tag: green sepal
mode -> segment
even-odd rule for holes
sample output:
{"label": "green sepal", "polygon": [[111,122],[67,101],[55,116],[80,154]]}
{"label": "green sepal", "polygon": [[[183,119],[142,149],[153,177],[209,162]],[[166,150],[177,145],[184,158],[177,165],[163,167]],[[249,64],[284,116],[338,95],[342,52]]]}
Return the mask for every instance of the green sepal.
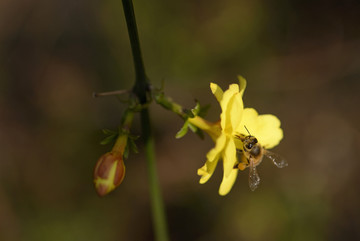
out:
{"label": "green sepal", "polygon": [[187,119],[184,123],[184,124],[180,130],[179,130],[175,136],[178,140],[179,139],[186,135],[187,131],[188,133],[188,128],[190,123],[189,123]]}
{"label": "green sepal", "polygon": [[137,146],[135,142],[136,138],[137,140],[138,138],[139,137],[129,136],[128,141],[128,146],[129,146],[131,151],[134,153],[138,153],[138,149]]}
{"label": "green sepal", "polygon": [[191,110],[193,114],[193,115],[198,116],[198,114],[200,110],[201,106],[200,108],[200,103],[196,100],[195,99],[196,104],[194,108]]}
{"label": "green sepal", "polygon": [[188,118],[194,118],[196,115],[192,112],[194,111],[190,110],[185,109],[183,110],[185,114],[187,117]]}
{"label": "green sepal", "polygon": [[204,139],[204,135],[203,131],[194,125],[190,123],[188,123],[188,126],[192,132],[196,134],[202,139]]}
{"label": "green sepal", "polygon": [[210,104],[203,106],[201,106],[199,101],[196,100],[195,99],[196,103],[195,107],[191,110],[194,116],[205,117],[210,107]]}
{"label": "green sepal", "polygon": [[204,135],[203,131],[194,125],[192,124],[187,120],[188,121],[185,121],[183,126],[182,127],[177,133],[175,137],[178,139],[181,138],[186,135],[189,129],[194,133],[198,135],[201,139],[204,139]]}
{"label": "green sepal", "polygon": [[129,135],[129,130],[122,128],[122,126],[119,126],[118,131],[118,135]]}
{"label": "green sepal", "polygon": [[102,132],[106,135],[110,135],[117,134],[117,132],[109,129],[102,129]]}
{"label": "green sepal", "polygon": [[128,159],[129,153],[130,152],[129,149],[129,143],[126,144],[128,145],[126,145],[124,150],[123,157],[124,161],[126,159]]}
{"label": "green sepal", "polygon": [[115,142],[117,138],[119,135],[119,133],[108,129],[103,129],[102,131],[105,135],[109,135],[103,139],[100,143],[102,145],[106,145],[110,143]]}
{"label": "green sepal", "polygon": [[204,106],[201,106],[199,112],[198,111],[198,116],[203,117],[205,117],[207,115],[209,108],[210,110],[211,105],[209,104],[208,104]]}
{"label": "green sepal", "polygon": [[128,135],[127,144],[124,151],[123,158],[126,159],[127,159],[130,153],[130,152],[137,153],[138,153],[138,149],[136,144],[135,141],[135,140],[139,138],[138,136],[130,135]]}

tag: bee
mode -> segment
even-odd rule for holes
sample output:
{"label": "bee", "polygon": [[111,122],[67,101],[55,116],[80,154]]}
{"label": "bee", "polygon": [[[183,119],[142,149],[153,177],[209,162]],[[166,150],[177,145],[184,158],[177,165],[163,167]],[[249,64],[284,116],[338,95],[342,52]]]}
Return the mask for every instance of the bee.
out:
{"label": "bee", "polygon": [[[278,168],[282,168],[288,166],[288,163],[283,158],[276,154],[272,152],[267,150],[262,146],[260,144],[256,138],[249,133],[248,137],[242,134],[234,136],[241,140],[243,144],[243,150],[238,150],[242,155],[242,159],[240,163],[238,163],[233,167],[242,170],[249,166],[249,188],[253,191],[257,188],[260,183],[260,178],[257,172],[256,168],[262,161],[264,156],[270,159]],[[245,127],[248,132],[247,128]]]}

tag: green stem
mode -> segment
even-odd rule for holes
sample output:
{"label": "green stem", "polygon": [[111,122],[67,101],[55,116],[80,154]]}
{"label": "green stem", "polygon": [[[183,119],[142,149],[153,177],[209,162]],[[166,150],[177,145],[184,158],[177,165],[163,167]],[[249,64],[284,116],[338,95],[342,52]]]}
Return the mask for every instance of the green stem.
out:
{"label": "green stem", "polygon": [[148,79],[146,75],[145,68],[143,63],[140,45],[135,17],[132,0],[122,0],[129,35],[131,46],[134,64],[136,77],[136,82],[134,86],[133,91],[138,97],[142,105],[148,101],[147,95],[149,91],[149,83]]}
{"label": "green stem", "polygon": [[112,152],[120,155],[123,156],[124,151],[126,147],[127,142],[130,129],[133,120],[134,114],[134,112],[130,110],[126,110],[123,116],[121,127],[121,131],[112,149]]}
{"label": "green stem", "polygon": [[154,139],[152,133],[150,122],[150,118],[149,114],[148,109],[144,109],[141,113],[141,117],[142,133],[144,134],[147,163],[149,179],[149,184],[151,196],[151,204],[152,208],[153,218],[156,240],[159,241],[165,241],[169,240],[167,230],[167,226],[163,202],[157,173],[155,156]]}
{"label": "green stem", "polygon": [[[155,237],[157,241],[165,241],[169,240],[168,235],[164,207],[159,184],[157,173],[155,157],[154,139],[153,136],[149,112],[147,108],[146,108],[141,111],[141,119],[142,133],[144,138],[147,162],[148,170],[152,212],[153,218],[153,223],[155,231]],[[139,99],[141,104],[146,104],[149,100],[149,82],[145,70],[142,58],[138,34],[132,0],[122,0],[132,51],[134,62],[136,76],[136,80],[133,91]]]}

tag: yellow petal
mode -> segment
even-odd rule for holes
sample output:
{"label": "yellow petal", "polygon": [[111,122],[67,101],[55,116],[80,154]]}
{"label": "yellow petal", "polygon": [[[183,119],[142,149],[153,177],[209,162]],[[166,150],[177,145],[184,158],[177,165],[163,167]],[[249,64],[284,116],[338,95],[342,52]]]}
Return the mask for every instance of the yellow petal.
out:
{"label": "yellow petal", "polygon": [[207,161],[205,164],[205,165],[198,169],[197,174],[201,177],[199,182],[201,183],[199,184],[203,184],[205,183],[209,180],[213,173],[215,169],[219,159],[216,160],[211,162]]}
{"label": "yellow petal", "polygon": [[[223,97],[220,103],[221,108],[222,112],[220,116],[221,120],[221,126],[223,131],[229,134],[231,134],[233,129],[232,124],[231,115],[233,112],[233,104],[239,104],[239,98],[235,97],[237,93],[238,95],[239,93],[239,86],[236,84],[232,84],[228,87],[230,88],[224,92]],[[241,99],[241,103],[242,105],[242,101]]]}
{"label": "yellow petal", "polygon": [[[243,101],[240,93],[236,93],[238,94],[235,94],[232,102],[229,107],[230,118],[231,122],[232,130],[236,130],[241,124],[243,110],[244,106],[243,105]],[[233,133],[231,132],[230,134],[232,135]]]}
{"label": "yellow petal", "polygon": [[[242,134],[247,135],[251,134],[251,135],[255,136],[255,132],[254,132],[257,126],[257,123],[256,123],[258,116],[258,114],[255,109],[251,108],[245,108],[243,111],[242,115],[242,119],[241,123],[235,131]],[[247,132],[248,129],[251,132],[249,133]],[[247,130],[245,128],[246,125]]]}
{"label": "yellow petal", "polygon": [[246,88],[247,83],[246,80],[246,79],[239,75],[238,76],[239,83],[240,89],[240,93],[242,97],[244,92]]}
{"label": "yellow petal", "polygon": [[259,123],[262,123],[261,128],[259,127],[258,131],[261,138],[259,141],[265,148],[270,149],[278,145],[279,143],[283,138],[283,132],[281,128],[280,127],[280,121],[276,116],[269,114],[265,114],[267,115],[260,115],[259,118]]}
{"label": "yellow petal", "polygon": [[236,151],[236,147],[233,139],[231,138],[230,137],[227,141],[227,143],[223,152],[223,160],[224,176],[227,177],[228,177],[234,168],[234,166],[237,161]]}
{"label": "yellow petal", "polygon": [[241,125],[237,128],[237,132],[242,133],[240,134],[248,135],[248,134],[244,126],[246,126],[250,133],[252,135],[256,137],[261,145],[269,149],[274,147],[279,144],[279,143],[283,137],[283,132],[280,126],[280,120],[275,116],[270,114],[262,115],[258,115],[255,109],[249,108],[245,108],[243,112]]}
{"label": "yellow petal", "polygon": [[210,87],[212,92],[215,96],[218,102],[220,103],[223,97],[223,91],[218,85],[214,83],[210,83]]}
{"label": "yellow petal", "polygon": [[228,89],[224,92],[223,97],[220,102],[220,104],[223,111],[227,106],[230,99],[235,95],[233,94],[239,93],[239,88],[238,84],[231,84],[230,86],[229,84],[229,89]]}
{"label": "yellow petal", "polygon": [[240,93],[234,93],[232,97],[229,100],[226,107],[223,107],[221,115],[221,123],[223,132],[227,133],[227,134],[231,135],[233,134],[233,130],[238,128],[238,127],[241,123],[243,107],[243,102]]}
{"label": "yellow petal", "polygon": [[234,184],[238,173],[238,169],[233,169],[228,177],[227,178],[224,174],[222,182],[219,189],[219,194],[223,196],[229,193]]}
{"label": "yellow petal", "polygon": [[[234,138],[234,142],[237,149],[242,150],[243,148],[243,143],[240,139],[236,138]],[[238,132],[237,134],[239,134]]]}
{"label": "yellow petal", "polygon": [[221,130],[220,123],[218,122],[213,123],[206,120],[198,116],[196,116],[192,118],[188,118],[189,123],[193,124],[194,125],[204,131],[208,134],[209,134],[212,139],[216,142],[216,140],[221,134]]}
{"label": "yellow petal", "polygon": [[219,159],[220,155],[224,148],[226,143],[226,135],[222,133],[218,139],[216,139],[215,147],[210,150],[207,154],[207,156],[206,156],[208,161],[211,162],[217,159]]}

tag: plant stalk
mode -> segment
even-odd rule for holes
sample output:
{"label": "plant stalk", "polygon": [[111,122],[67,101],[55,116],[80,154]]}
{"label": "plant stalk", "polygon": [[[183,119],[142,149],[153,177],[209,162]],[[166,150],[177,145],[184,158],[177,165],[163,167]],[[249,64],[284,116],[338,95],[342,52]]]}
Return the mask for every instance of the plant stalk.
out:
{"label": "plant stalk", "polygon": [[[141,112],[141,118],[142,134],[144,138],[149,180],[149,184],[151,199],[151,204],[155,237],[157,241],[169,241],[163,201],[161,194],[156,167],[155,154],[154,141],[148,108],[144,108]],[[145,69],[142,57],[135,16],[132,0],[122,0],[126,20],[131,46],[135,70],[136,80],[133,89],[133,91],[138,98],[141,104],[145,104],[150,101],[150,97],[149,81],[146,75]]]}

